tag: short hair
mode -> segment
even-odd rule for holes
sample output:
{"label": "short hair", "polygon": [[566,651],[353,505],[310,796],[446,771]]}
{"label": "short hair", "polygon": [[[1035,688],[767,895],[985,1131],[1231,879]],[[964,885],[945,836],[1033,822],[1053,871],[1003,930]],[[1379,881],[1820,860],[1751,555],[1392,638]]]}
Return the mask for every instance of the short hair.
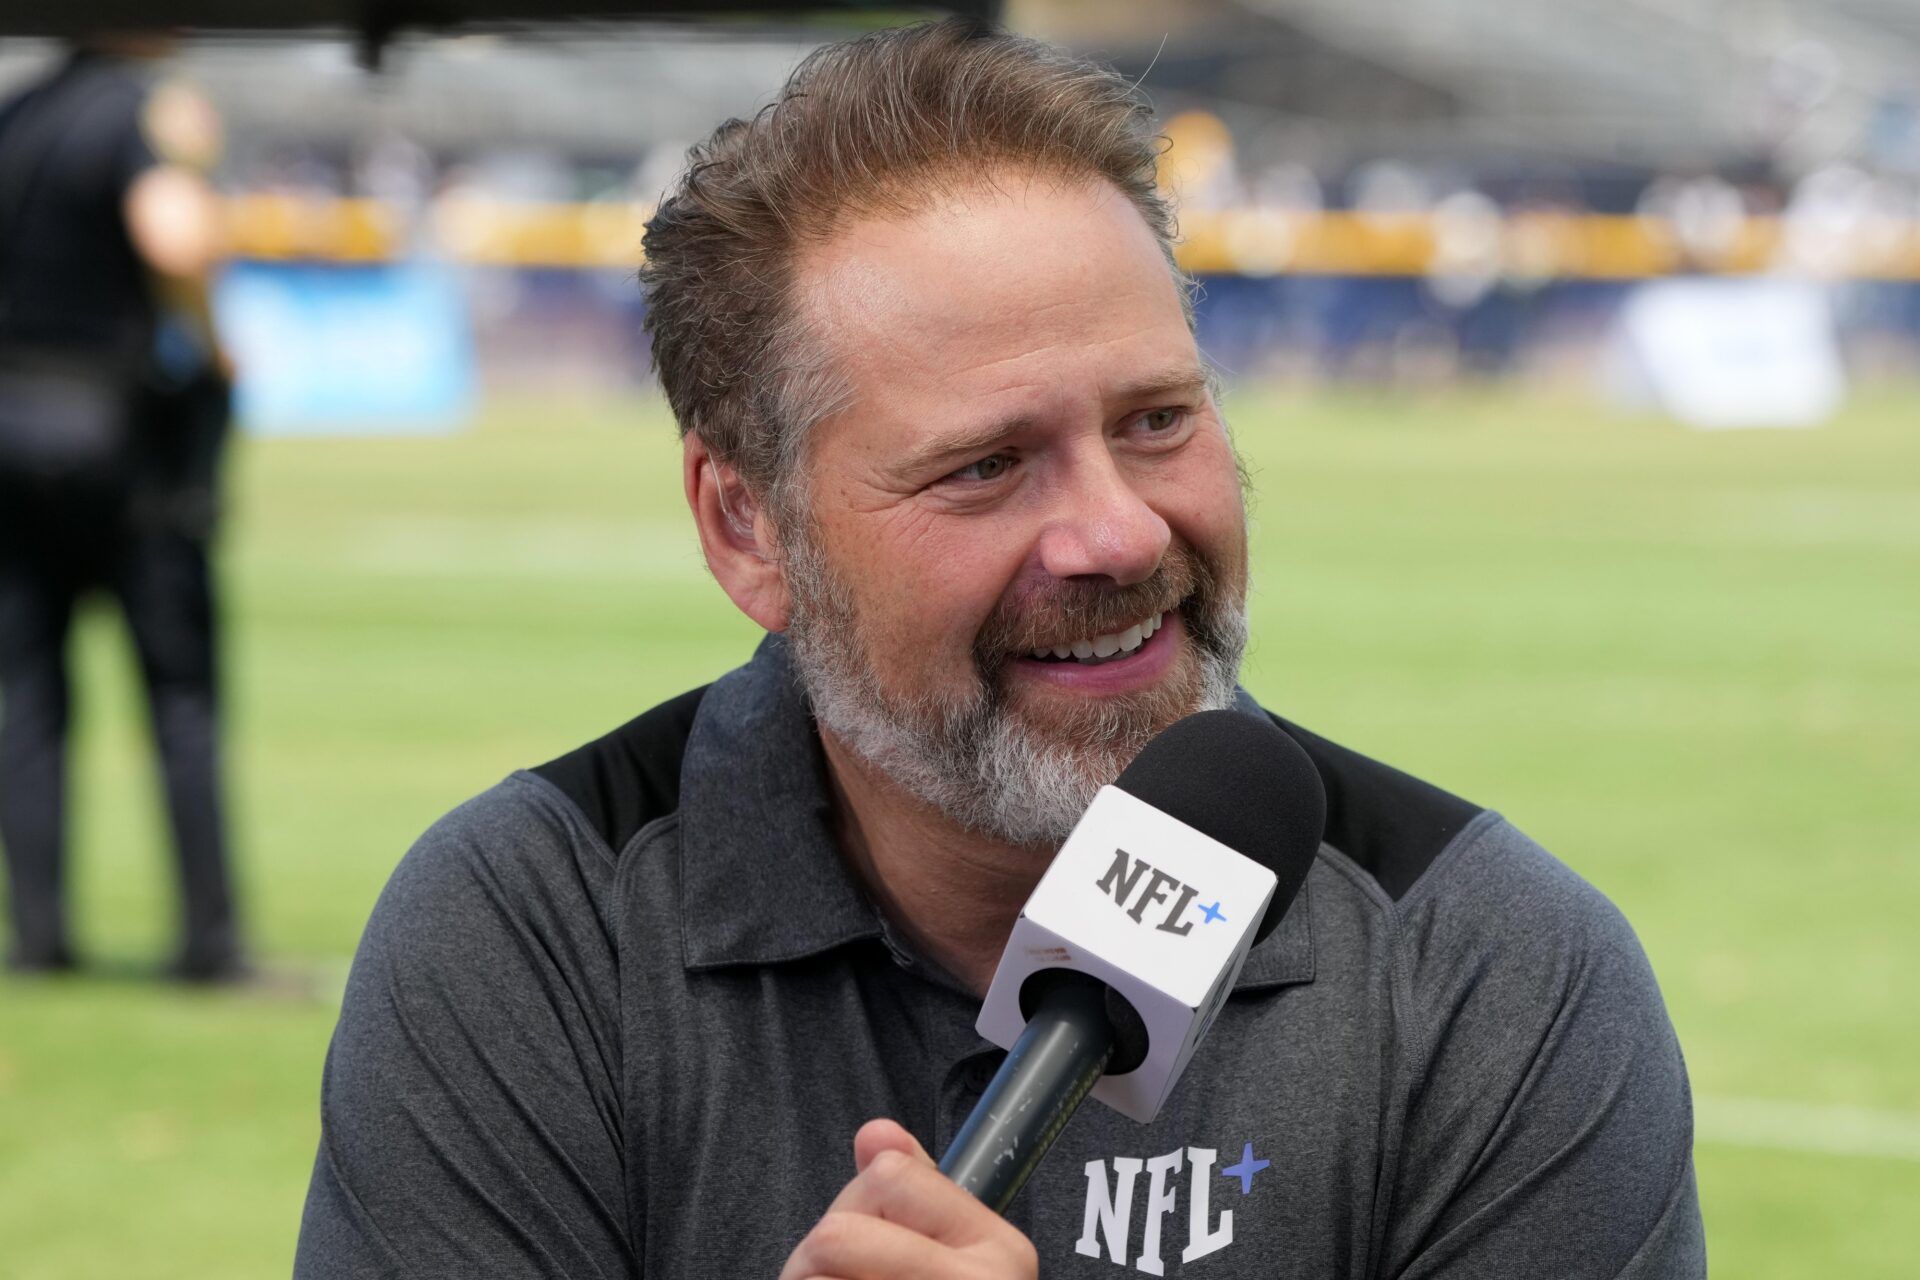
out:
{"label": "short hair", "polygon": [[1191,321],[1188,281],[1172,264],[1173,214],[1155,182],[1160,145],[1149,108],[1117,72],[974,20],[950,20],[880,31],[818,49],[794,71],[775,101],[749,120],[731,119],[689,151],[689,164],[647,223],[642,270],[653,363],[683,435],[695,432],[720,460],[734,467],[779,525],[790,510],[805,439],[815,424],[842,406],[846,392],[825,351],[795,316],[794,265],[805,244],[825,239],[852,216],[911,214],[942,193],[963,188],[999,168],[1072,181],[1107,181],[1130,200],[1162,247]]}

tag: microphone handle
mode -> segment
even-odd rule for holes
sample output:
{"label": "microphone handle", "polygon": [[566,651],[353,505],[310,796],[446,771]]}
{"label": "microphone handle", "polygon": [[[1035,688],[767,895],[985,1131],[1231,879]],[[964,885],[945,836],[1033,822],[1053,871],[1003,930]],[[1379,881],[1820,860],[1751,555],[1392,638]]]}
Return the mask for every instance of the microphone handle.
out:
{"label": "microphone handle", "polygon": [[1114,1049],[1114,1030],[1106,1012],[1104,983],[1085,975],[1065,971],[1042,997],[1021,1035],[939,1164],[941,1171],[996,1212],[1002,1214],[1101,1075]]}

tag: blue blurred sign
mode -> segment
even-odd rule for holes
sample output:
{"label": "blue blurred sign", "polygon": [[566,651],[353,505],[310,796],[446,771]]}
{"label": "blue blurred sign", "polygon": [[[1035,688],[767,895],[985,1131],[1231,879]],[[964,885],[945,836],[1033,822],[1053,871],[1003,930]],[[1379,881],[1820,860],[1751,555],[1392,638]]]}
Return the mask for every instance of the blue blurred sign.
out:
{"label": "blue blurred sign", "polygon": [[467,419],[475,397],[475,365],[468,310],[457,277],[445,267],[428,263],[352,266],[242,262],[226,271],[215,296],[220,329],[237,365],[236,414],[245,428],[263,434],[420,434],[455,430]]}

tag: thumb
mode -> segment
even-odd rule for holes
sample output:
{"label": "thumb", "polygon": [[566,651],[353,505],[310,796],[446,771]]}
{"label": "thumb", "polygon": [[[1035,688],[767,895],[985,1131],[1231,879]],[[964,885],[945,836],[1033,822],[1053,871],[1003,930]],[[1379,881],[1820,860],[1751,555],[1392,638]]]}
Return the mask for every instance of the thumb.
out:
{"label": "thumb", "polygon": [[867,1122],[856,1134],[854,1141],[856,1172],[864,1172],[874,1159],[884,1151],[898,1151],[912,1158],[931,1164],[932,1160],[911,1133],[895,1121],[883,1118]]}

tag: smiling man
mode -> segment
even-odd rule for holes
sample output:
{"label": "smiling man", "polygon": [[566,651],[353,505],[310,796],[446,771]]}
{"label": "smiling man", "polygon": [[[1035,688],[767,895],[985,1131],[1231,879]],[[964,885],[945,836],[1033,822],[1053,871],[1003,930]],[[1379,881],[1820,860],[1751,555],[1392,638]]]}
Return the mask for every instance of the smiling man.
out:
{"label": "smiling man", "polygon": [[1051,1277],[1056,1275],[1669,1277],[1704,1275],[1686,1076],[1659,994],[1632,933],[1604,899],[1496,815],[1283,722],[1319,769],[1330,807],[1317,863],[1283,924],[1253,951],[1195,1067],[1151,1126],[1087,1108],[1001,1220],[933,1167],[1002,1058],[972,1022],[1018,909],[1086,804],[1158,730],[1201,708],[1268,715],[1237,687],[1249,567],[1241,475],[1193,336],[1145,111],[1119,78],[1041,45],[959,24],[881,32],[816,54],[764,114],[717,130],[650,224],[645,271],[655,358],[684,438],[684,483],[707,562],[726,595],[770,634],[747,665],[550,764],[514,776],[437,824],[395,871],[357,957],[324,1082],[322,1139],[295,1269],[299,1276]]}

